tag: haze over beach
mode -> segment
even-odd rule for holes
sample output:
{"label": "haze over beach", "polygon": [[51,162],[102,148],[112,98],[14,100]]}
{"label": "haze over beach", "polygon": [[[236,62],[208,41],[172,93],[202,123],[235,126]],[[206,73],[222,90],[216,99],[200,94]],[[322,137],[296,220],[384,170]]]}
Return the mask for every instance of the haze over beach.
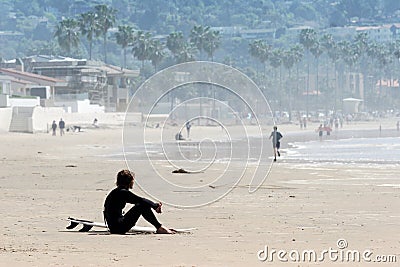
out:
{"label": "haze over beach", "polygon": [[[66,230],[68,216],[102,221],[102,206],[106,195],[114,186],[116,172],[127,166],[122,156],[115,156],[115,151],[122,151],[121,128],[116,126],[102,129],[88,128],[79,133],[69,133],[62,137],[43,133],[33,134],[1,133],[1,170],[0,175],[2,226],[0,232],[2,243],[0,250],[1,265],[26,266],[125,266],[129,265],[158,266],[255,266],[284,264],[275,257],[270,263],[271,257],[265,262],[259,260],[257,253],[265,248],[290,251],[314,250],[318,252],[331,248],[337,249],[337,240],[346,239],[349,249],[362,251],[369,249],[373,252],[371,259],[377,255],[399,255],[399,245],[398,224],[400,215],[399,198],[399,163],[394,161],[373,163],[360,161],[348,162],[323,160],[319,162],[290,158],[291,151],[297,151],[287,143],[318,141],[329,152],[329,143],[341,140],[339,135],[354,142],[360,139],[348,139],[353,136],[362,137],[363,132],[379,141],[387,138],[378,138],[377,122],[367,122],[343,126],[338,132],[331,133],[330,140],[319,141],[315,132],[316,124],[310,124],[309,130],[300,130],[296,125],[283,125],[278,128],[284,135],[282,142],[282,156],[272,167],[267,179],[255,193],[248,193],[249,177],[245,175],[236,187],[219,201],[197,208],[183,209],[166,206],[159,220],[169,226],[178,228],[197,227],[189,234],[166,235],[143,234],[111,235],[99,229],[86,233]],[[180,174],[176,179],[191,183],[198,183],[219,170],[217,163],[203,173],[189,174]],[[219,135],[215,127],[193,126],[191,140],[200,140],[205,136],[212,138]],[[386,149],[398,149],[400,135],[393,127],[393,120],[382,121],[382,134],[388,133],[397,143]],[[136,167],[137,180],[144,179],[153,171]],[[232,178],[236,175],[234,170],[242,168],[241,162],[232,161]],[[364,266],[366,262],[347,262],[346,266]],[[338,264],[326,258],[320,265],[325,266]],[[156,137],[161,129],[148,129]],[[175,132],[177,128],[170,125],[165,131]],[[133,192],[144,195],[139,188],[135,187]],[[314,264],[309,262],[297,262],[301,266]],[[165,173],[169,173],[173,168],[165,167]],[[141,219],[137,225],[147,225]],[[224,187],[217,182],[213,185]]]}
{"label": "haze over beach", "polygon": [[219,1],[214,0],[160,1],[115,0],[111,1],[1,0],[0,5],[0,202],[0,266],[208,266],[400,266],[400,0],[252,0]]}

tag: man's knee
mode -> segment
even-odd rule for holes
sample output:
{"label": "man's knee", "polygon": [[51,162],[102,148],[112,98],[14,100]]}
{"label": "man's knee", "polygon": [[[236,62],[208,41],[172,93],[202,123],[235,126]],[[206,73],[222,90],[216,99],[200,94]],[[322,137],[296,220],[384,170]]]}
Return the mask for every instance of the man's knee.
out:
{"label": "man's knee", "polygon": [[139,216],[143,214],[144,213],[145,213],[152,209],[151,208],[149,205],[143,204],[135,204],[125,215],[124,217],[127,218],[125,217]]}

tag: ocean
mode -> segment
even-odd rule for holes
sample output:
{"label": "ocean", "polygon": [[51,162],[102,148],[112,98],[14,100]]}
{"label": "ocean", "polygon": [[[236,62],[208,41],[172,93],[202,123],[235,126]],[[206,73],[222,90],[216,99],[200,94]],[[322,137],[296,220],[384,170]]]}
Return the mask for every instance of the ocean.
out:
{"label": "ocean", "polygon": [[[154,143],[125,147],[125,157],[130,160],[139,161],[155,160],[158,161],[174,161],[198,163],[203,162],[214,163],[231,162],[240,162],[244,160],[250,163],[256,163],[260,159],[263,161],[273,159],[273,154],[271,141],[266,138],[262,141],[258,138],[251,138],[249,139],[227,141],[217,141],[205,140],[201,142],[180,142]],[[278,161],[285,162],[306,162],[310,163],[315,162],[331,162],[344,164],[351,163],[382,164],[400,164],[400,137],[375,137],[373,138],[354,138],[319,140],[283,143],[281,146],[281,156]],[[121,159],[122,152],[116,153],[106,155],[108,157]]]}
{"label": "ocean", "polygon": [[[290,142],[290,140],[298,140],[297,136],[288,136],[287,143],[282,143],[281,156],[274,164],[271,140],[255,138],[228,141],[224,140],[214,141],[206,139],[200,142],[190,141],[180,142],[150,143],[125,147],[125,154],[117,151],[113,154],[103,155],[111,160],[125,160],[129,167],[135,170],[139,170],[140,175],[137,180],[138,185],[150,196],[162,198],[163,202],[176,206],[193,207],[201,206],[215,201],[226,195],[230,190],[236,186],[246,173],[246,185],[251,183],[251,191],[268,182],[271,167],[279,176],[280,164],[286,164],[286,168],[293,169],[293,177],[283,182],[289,184],[338,184],[360,186],[370,186],[400,188],[397,173],[400,162],[400,137],[330,139],[296,142]],[[296,172],[305,169],[315,175],[305,179],[298,179]],[[175,175],[171,172],[180,168],[189,171],[193,175]],[[346,175],[336,176],[335,169],[344,170]],[[160,196],[163,191],[169,193]],[[371,175],[371,167],[374,171]]]}
{"label": "ocean", "polygon": [[348,163],[393,164],[400,164],[400,137],[383,137],[381,138],[353,138],[347,139],[298,142],[289,143],[287,148],[285,150],[284,157],[285,161],[310,162],[323,162]]}

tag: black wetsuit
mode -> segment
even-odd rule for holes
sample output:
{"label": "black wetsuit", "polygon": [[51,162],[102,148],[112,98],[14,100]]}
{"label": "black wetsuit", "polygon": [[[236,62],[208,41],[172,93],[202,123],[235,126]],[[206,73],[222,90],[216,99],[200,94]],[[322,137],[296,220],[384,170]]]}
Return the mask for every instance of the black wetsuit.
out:
{"label": "black wetsuit", "polygon": [[[161,226],[154,214],[151,208],[156,209],[160,205],[157,203],[155,203],[150,200],[140,197],[136,195],[127,189],[121,187],[117,187],[110,192],[106,198],[104,205],[104,216],[109,229],[111,233],[122,234],[126,233],[134,226],[141,215],[150,223],[157,229]],[[127,203],[135,204],[124,216],[122,211]]]}

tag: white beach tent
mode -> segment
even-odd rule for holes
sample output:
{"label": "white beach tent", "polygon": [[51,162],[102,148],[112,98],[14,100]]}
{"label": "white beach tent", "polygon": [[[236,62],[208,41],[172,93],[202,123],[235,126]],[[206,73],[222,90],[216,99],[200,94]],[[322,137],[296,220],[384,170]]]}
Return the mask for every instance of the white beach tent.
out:
{"label": "white beach tent", "polygon": [[360,109],[360,103],[364,102],[363,101],[362,99],[350,98],[346,98],[342,100],[343,102],[343,112],[346,114],[351,114],[360,112],[359,107]]}

